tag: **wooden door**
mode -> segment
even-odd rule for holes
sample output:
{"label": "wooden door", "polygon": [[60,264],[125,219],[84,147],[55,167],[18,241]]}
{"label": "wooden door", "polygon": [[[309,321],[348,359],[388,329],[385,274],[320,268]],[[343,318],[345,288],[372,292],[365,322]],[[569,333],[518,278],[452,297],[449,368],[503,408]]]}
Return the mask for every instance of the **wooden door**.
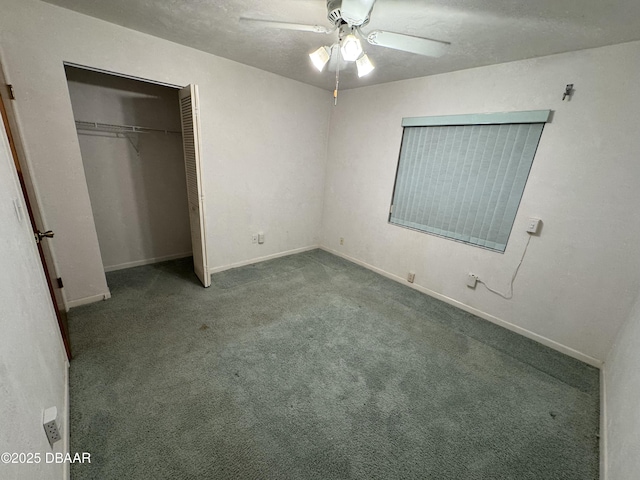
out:
{"label": "wooden door", "polygon": [[205,228],[205,208],[202,177],[199,110],[198,97],[198,89],[196,85],[190,85],[180,90],[179,97],[181,114],[184,155],[186,175],[190,226],[194,267],[194,271],[204,286],[208,288],[212,282],[208,270]]}
{"label": "wooden door", "polygon": [[34,234],[34,239],[37,243],[38,250],[53,304],[56,314],[58,323],[68,359],[72,358],[68,329],[68,321],[62,294],[63,283],[56,272],[49,243],[51,239],[47,236],[42,237],[38,242],[39,233],[47,232],[45,228],[39,228],[34,215],[38,213],[34,208],[35,204],[27,189],[25,178],[12,132],[10,121],[6,107],[10,107],[10,94],[8,86],[4,83],[4,78],[0,78],[1,85],[0,92],[0,110],[2,121],[10,146],[12,154]]}

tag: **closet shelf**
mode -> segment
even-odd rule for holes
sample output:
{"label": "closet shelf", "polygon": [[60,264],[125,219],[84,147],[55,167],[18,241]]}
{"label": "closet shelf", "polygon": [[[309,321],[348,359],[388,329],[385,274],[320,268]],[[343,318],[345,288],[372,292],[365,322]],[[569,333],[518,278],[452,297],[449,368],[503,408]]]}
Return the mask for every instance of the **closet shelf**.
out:
{"label": "closet shelf", "polygon": [[89,131],[106,132],[119,134],[146,133],[182,134],[178,131],[158,129],[138,126],[109,124],[94,122],[80,121],[75,121],[77,131]]}

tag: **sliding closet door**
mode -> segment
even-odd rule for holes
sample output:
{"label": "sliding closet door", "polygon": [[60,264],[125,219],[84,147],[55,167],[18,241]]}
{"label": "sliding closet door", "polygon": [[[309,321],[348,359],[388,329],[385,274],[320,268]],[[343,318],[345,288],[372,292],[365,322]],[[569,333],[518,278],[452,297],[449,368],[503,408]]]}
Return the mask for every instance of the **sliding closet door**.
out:
{"label": "sliding closet door", "polygon": [[209,287],[211,282],[207,262],[205,226],[205,219],[204,196],[202,186],[202,174],[198,96],[198,86],[190,85],[179,91],[182,126],[182,131],[188,198],[189,213],[194,266],[194,271],[204,286]]}

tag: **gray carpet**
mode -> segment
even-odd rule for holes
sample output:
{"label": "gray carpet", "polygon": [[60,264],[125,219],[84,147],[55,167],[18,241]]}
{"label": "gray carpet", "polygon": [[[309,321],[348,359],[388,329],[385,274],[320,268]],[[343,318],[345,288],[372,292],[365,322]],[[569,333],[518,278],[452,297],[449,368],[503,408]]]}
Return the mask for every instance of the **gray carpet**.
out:
{"label": "gray carpet", "polygon": [[320,250],[215,274],[210,289],[202,288],[191,271],[190,258],[107,274],[113,299],[71,310],[70,331],[75,356],[70,370],[71,450],[92,452],[92,464],[72,465],[72,479],[563,479],[598,479],[599,376],[596,369]]}

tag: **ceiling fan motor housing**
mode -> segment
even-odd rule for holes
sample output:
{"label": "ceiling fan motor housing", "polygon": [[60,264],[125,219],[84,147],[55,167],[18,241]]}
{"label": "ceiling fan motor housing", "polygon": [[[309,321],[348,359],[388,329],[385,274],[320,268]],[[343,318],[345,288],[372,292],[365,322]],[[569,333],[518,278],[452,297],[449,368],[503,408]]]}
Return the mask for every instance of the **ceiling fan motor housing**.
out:
{"label": "ceiling fan motor housing", "polygon": [[342,0],[327,0],[327,7],[328,13],[327,17],[330,22],[336,26],[340,24],[342,20],[341,11]]}
{"label": "ceiling fan motor housing", "polygon": [[[330,22],[334,25],[339,27],[341,24],[346,23],[343,19],[341,10],[342,6],[342,0],[327,0],[327,7],[328,13],[327,17]],[[359,26],[363,26],[369,23],[369,15],[367,17]]]}

